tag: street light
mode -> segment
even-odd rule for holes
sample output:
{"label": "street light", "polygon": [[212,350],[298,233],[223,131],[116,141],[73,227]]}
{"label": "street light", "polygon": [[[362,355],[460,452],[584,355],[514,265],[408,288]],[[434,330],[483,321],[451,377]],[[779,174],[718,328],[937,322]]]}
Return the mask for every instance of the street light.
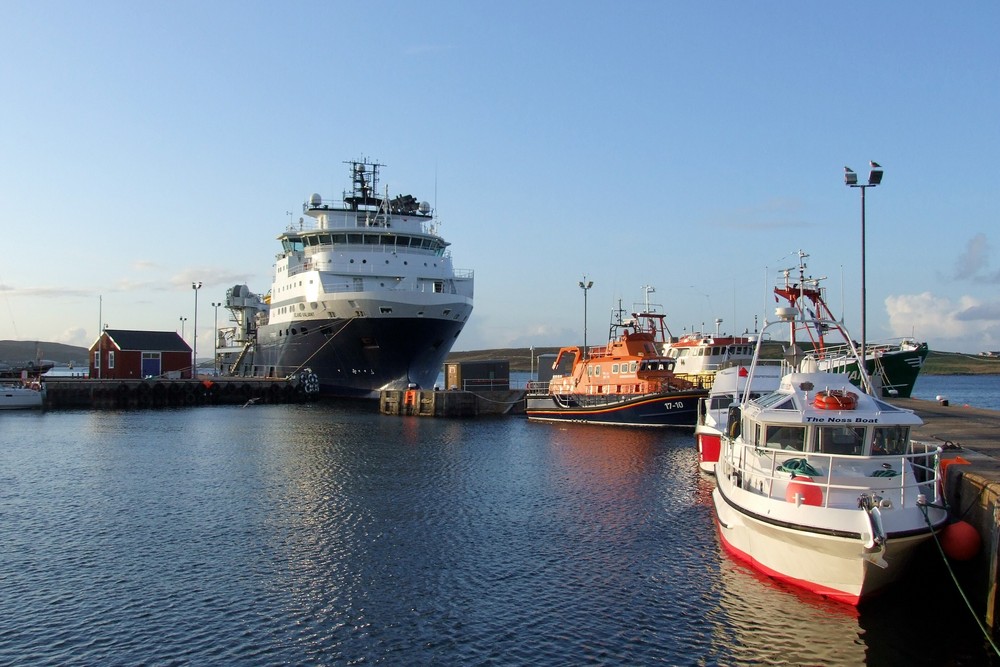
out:
{"label": "street light", "polygon": [[192,378],[196,377],[197,359],[197,326],[198,304],[198,292],[202,286],[201,280],[196,282],[192,282],[192,288],[194,292],[194,311],[193,334],[193,350],[192,373]]}
{"label": "street light", "polygon": [[218,363],[217,346],[218,338],[217,315],[219,306],[224,305],[221,303],[212,302],[211,304],[215,310],[214,323],[213,356],[213,372],[217,375],[219,374],[218,367]]}
{"label": "street light", "polygon": [[578,283],[580,288],[584,291],[584,356],[586,359],[587,353],[587,292],[593,285],[593,281],[587,281],[585,274],[583,280]]}
{"label": "street light", "polygon": [[866,275],[865,232],[866,221],[865,216],[865,192],[868,187],[876,187],[881,183],[883,172],[881,166],[874,161],[870,161],[870,172],[867,184],[858,184],[857,179],[857,173],[845,165],[845,184],[849,187],[860,188],[861,192],[861,346],[862,362],[866,363]]}

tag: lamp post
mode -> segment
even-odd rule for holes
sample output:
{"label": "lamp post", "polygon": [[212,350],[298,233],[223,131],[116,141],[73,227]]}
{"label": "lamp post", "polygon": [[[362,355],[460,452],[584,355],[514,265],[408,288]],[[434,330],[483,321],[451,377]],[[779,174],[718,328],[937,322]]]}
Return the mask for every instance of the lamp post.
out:
{"label": "lamp post", "polygon": [[215,313],[214,317],[213,346],[213,372],[218,376],[218,359],[217,350],[218,334],[217,319],[218,307],[222,305],[222,303],[211,302],[212,307],[213,306]]}
{"label": "lamp post", "polygon": [[858,184],[857,179],[857,173],[845,165],[845,184],[849,187],[860,188],[861,192],[861,348],[862,362],[866,363],[866,275],[865,232],[866,223],[865,214],[865,192],[867,188],[878,186],[881,182],[883,174],[881,166],[874,161],[870,161],[870,172],[867,184]]}
{"label": "lamp post", "polygon": [[584,295],[584,358],[587,358],[587,293],[593,285],[593,281],[587,281],[585,274],[583,280],[578,283],[580,288],[583,289]]}
{"label": "lamp post", "polygon": [[192,378],[196,377],[197,359],[197,326],[198,304],[198,292],[202,286],[201,280],[196,282],[192,282],[192,288],[194,292],[194,311],[193,334],[193,345]]}

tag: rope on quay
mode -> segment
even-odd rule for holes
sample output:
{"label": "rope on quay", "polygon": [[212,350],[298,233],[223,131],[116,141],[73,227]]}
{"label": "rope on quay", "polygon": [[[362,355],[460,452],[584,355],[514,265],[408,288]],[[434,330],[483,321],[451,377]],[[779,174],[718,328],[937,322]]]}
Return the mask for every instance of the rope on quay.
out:
{"label": "rope on quay", "polygon": [[997,656],[1000,656],[1000,649],[994,641],[989,631],[976,613],[969,599],[960,584],[948,560],[937,534],[934,530],[929,518],[927,510],[928,504],[921,504],[920,507],[926,522],[931,531],[935,543],[955,586],[963,600],[967,608],[975,620],[984,637],[991,647]]}

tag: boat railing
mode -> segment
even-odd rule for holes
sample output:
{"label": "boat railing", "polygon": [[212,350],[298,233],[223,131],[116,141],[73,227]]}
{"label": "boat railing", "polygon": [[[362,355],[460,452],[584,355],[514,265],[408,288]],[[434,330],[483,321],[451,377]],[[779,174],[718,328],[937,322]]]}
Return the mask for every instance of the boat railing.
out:
{"label": "boat railing", "polygon": [[720,462],[722,474],[737,475],[743,486],[769,498],[780,497],[787,499],[790,482],[822,489],[822,507],[853,507],[861,493],[876,492],[898,507],[916,505],[920,496],[929,503],[940,504],[942,500],[940,468],[940,448],[930,443],[911,441],[909,453],[862,457],[783,449],[762,448],[739,440],[729,442],[733,449],[730,456],[724,456]]}

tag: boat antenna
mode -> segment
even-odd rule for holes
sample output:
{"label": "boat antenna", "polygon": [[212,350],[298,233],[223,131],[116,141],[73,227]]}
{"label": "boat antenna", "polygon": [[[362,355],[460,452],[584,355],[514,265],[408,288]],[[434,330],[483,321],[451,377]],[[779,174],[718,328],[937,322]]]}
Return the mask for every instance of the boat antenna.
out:
{"label": "boat antenna", "polygon": [[[655,288],[649,285],[645,285],[641,288],[644,293],[644,312],[649,312],[649,293],[655,293]],[[619,309],[620,307],[620,299],[619,301]]]}

